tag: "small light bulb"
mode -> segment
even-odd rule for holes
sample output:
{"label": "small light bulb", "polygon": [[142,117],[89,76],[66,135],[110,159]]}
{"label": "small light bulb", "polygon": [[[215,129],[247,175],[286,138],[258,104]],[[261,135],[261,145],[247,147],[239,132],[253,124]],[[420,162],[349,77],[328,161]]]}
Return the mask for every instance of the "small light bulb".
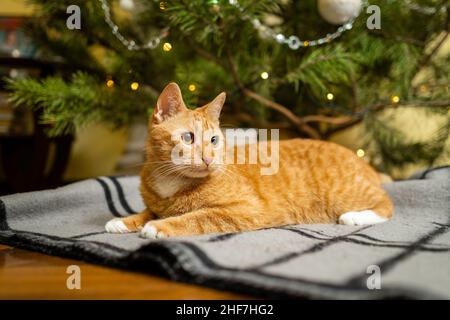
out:
{"label": "small light bulb", "polygon": [[358,149],[356,152],[357,156],[361,158],[364,157],[365,153],[366,152],[362,149]]}
{"label": "small light bulb", "polygon": [[330,101],[334,99],[334,95],[332,93],[328,93],[326,96],[327,100],[331,100]]}
{"label": "small light bulb", "polygon": [[400,97],[396,95],[395,95],[391,97],[391,101],[394,103],[398,103],[400,101]]}
{"label": "small light bulb", "polygon": [[16,69],[11,69],[9,73],[10,77],[12,78],[16,78],[19,74],[18,70]]}
{"label": "small light bulb", "polygon": [[260,76],[261,76],[261,78],[265,80],[269,78],[269,76],[268,72],[262,72]]}
{"label": "small light bulb", "polygon": [[194,84],[190,84],[188,87],[188,90],[192,92],[196,90],[196,86]]}
{"label": "small light bulb", "polygon": [[11,53],[12,57],[17,58],[21,56],[21,54],[20,50],[16,49],[13,49]]}
{"label": "small light bulb", "polygon": [[171,50],[172,50],[172,46],[169,42],[165,42],[163,45],[163,50],[167,52]]}
{"label": "small light bulb", "polygon": [[303,44],[305,47],[309,46],[309,41],[304,41]]}
{"label": "small light bulb", "polygon": [[111,79],[109,79],[108,81],[107,79],[106,86],[110,88],[114,86],[114,81]]}
{"label": "small light bulb", "polygon": [[137,82],[132,82],[130,86],[133,91],[139,90],[138,89],[139,87],[139,83]]}

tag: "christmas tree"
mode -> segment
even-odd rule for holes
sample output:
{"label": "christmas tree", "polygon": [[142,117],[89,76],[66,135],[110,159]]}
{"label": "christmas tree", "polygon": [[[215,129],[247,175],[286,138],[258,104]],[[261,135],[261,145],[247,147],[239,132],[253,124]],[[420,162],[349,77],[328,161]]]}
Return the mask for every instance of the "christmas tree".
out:
{"label": "christmas tree", "polygon": [[[288,129],[297,136],[316,139],[328,139],[334,134],[357,124],[363,124],[365,147],[358,155],[366,155],[379,170],[390,172],[393,168],[419,162],[432,166],[445,154],[450,130],[449,55],[438,54],[449,38],[449,3],[444,0],[383,0],[377,1],[341,0],[272,1],[264,0],[155,1],[149,0],[61,0],[57,1],[31,0],[37,6],[37,14],[27,29],[43,56],[64,66],[59,74],[43,79],[12,79],[8,82],[13,103],[42,110],[42,121],[52,124],[49,135],[73,133],[90,122],[101,122],[116,127],[125,127],[136,119],[148,116],[161,89],[170,81],[176,81],[183,90],[186,103],[192,107],[204,104],[221,91],[227,91],[227,100],[222,122],[226,125],[246,127],[272,127]],[[393,118],[402,117],[406,108],[412,116],[435,117],[433,133],[425,140],[410,140],[407,134],[415,128],[403,128],[393,125]],[[79,6],[80,29],[69,27],[70,5]]]}

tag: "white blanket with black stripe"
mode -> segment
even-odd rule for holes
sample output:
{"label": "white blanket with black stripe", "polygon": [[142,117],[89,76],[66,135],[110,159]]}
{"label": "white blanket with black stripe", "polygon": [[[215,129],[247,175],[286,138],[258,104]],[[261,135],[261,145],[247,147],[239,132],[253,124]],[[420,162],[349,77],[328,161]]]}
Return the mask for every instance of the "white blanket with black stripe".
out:
{"label": "white blanket with black stripe", "polygon": [[139,177],[102,177],[72,184],[58,189],[0,197],[0,243],[111,266],[144,272],[156,272],[175,280],[272,298],[295,297],[301,298],[362,299],[397,298],[450,298],[450,167],[429,170],[409,180],[392,183],[385,186],[395,204],[395,216],[390,222],[373,226],[357,227],[338,225],[296,225],[250,232],[165,239],[153,241],[141,238],[136,234],[109,234],[104,231],[104,225],[113,216],[123,216],[142,210],[143,206],[138,189]]}

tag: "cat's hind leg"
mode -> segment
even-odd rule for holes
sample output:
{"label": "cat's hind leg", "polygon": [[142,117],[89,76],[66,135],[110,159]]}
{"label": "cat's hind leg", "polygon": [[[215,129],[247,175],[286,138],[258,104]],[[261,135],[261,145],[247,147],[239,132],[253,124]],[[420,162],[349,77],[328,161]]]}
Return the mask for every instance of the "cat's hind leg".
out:
{"label": "cat's hind leg", "polygon": [[110,233],[127,233],[140,231],[148,221],[155,217],[146,209],[139,213],[131,215],[126,217],[120,218],[115,218],[107,222],[105,226],[106,231]]}
{"label": "cat's hind leg", "polygon": [[339,224],[358,226],[365,225],[371,225],[381,223],[388,221],[388,219],[379,215],[373,210],[364,210],[362,211],[352,211],[344,213],[339,216]]}
{"label": "cat's hind leg", "polygon": [[[339,225],[340,224],[357,226],[366,225],[371,225],[386,222],[392,217],[393,213],[393,207],[392,203],[390,199],[386,193],[380,186],[376,188],[372,188],[367,194],[368,198],[364,203],[369,203],[371,202],[375,204],[367,206],[365,210],[353,210],[342,213],[338,218]],[[357,206],[361,208],[361,203]]]}

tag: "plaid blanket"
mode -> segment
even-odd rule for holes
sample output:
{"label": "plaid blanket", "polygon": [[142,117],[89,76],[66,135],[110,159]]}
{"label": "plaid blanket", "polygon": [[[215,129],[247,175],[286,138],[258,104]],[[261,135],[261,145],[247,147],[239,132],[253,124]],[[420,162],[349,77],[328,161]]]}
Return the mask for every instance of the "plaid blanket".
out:
{"label": "plaid blanket", "polygon": [[378,299],[385,298],[450,298],[450,166],[426,171],[407,180],[384,185],[395,203],[395,217],[389,222],[372,226],[316,225],[292,225],[249,232],[207,235],[157,240],[142,239],[136,234],[107,234],[103,227],[112,216],[121,217],[140,211],[144,207],[138,191],[139,177],[101,177],[72,184],[58,189],[5,196],[0,198],[0,243],[59,256],[68,257],[119,268],[159,274],[174,280],[272,298]]}

